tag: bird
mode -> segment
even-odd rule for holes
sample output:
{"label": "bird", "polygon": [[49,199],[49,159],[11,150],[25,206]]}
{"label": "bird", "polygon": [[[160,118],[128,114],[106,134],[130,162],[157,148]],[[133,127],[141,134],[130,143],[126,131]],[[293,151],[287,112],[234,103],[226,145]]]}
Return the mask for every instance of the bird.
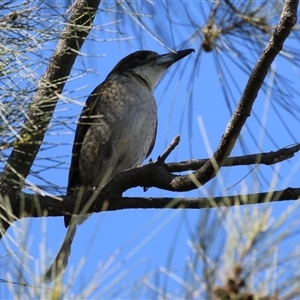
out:
{"label": "bird", "polygon": [[[75,134],[68,180],[67,195],[81,195],[86,191],[103,187],[111,178],[127,169],[133,168],[141,164],[150,154],[154,146],[156,138],[158,121],[156,102],[154,96],[154,90],[166,71],[171,65],[195,51],[192,48],[160,55],[153,51],[145,50],[133,52],[118,62],[102,83],[95,88],[88,98],[79,119]],[[71,251],[72,242],[78,225],[85,221],[88,215],[64,216],[65,225],[68,229],[62,245],[53,263],[43,276],[42,281],[53,281],[65,270]]]}

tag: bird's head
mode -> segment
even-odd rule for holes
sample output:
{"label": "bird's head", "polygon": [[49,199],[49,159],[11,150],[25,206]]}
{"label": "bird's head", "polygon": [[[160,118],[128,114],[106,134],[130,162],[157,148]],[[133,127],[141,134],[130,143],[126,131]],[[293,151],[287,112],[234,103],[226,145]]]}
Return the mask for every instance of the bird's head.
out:
{"label": "bird's head", "polygon": [[162,77],[166,69],[176,62],[188,55],[195,50],[191,49],[185,49],[187,50],[182,50],[175,53],[171,53],[160,55],[153,51],[138,51],[131,54],[122,59],[112,70],[107,77],[108,78],[112,76],[122,74],[127,75],[131,75],[135,76],[143,81],[149,88],[153,90],[156,86]]}

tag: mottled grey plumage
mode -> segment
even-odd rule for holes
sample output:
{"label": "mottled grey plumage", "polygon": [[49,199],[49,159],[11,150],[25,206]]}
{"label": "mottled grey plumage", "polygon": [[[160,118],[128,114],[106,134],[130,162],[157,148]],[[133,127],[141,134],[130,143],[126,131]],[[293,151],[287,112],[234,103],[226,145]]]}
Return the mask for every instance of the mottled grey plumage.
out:
{"label": "mottled grey plumage", "polygon": [[[80,117],[74,141],[67,193],[71,194],[105,185],[109,179],[125,170],[141,164],[150,155],[155,142],[157,127],[157,108],[153,93],[155,87],[158,83],[166,69],[175,62],[191,53],[193,49],[188,49],[179,52],[160,55],[152,51],[138,51],[131,54],[120,61],[109,74],[104,82],[94,89],[88,99]],[[46,273],[43,279],[47,281],[55,279],[63,270],[67,264],[71,249],[71,244],[76,231],[76,227],[87,218],[83,216],[76,217],[65,217],[65,226],[70,225],[63,244],[55,261]]]}

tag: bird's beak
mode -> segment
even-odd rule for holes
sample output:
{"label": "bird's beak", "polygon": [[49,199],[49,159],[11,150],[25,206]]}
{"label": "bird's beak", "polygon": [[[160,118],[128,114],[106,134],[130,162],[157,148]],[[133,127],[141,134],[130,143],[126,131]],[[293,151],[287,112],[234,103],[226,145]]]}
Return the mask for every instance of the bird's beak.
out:
{"label": "bird's beak", "polygon": [[188,55],[192,52],[196,52],[195,51],[194,49],[186,49],[184,50],[179,51],[176,53],[170,53],[161,55],[158,57],[157,58],[155,64],[158,65],[163,65],[167,67],[171,66],[174,63],[178,61]]}

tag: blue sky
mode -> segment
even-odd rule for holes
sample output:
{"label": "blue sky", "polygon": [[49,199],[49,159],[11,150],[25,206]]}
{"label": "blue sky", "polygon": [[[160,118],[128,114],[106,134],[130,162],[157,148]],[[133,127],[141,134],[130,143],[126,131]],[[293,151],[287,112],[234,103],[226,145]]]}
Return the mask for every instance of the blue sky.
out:
{"label": "blue sky", "polygon": [[[192,252],[190,245],[192,241],[197,239],[198,225],[209,215],[207,227],[214,226],[214,219],[221,214],[215,210],[150,210],[127,210],[95,214],[79,227],[73,243],[72,252],[66,277],[73,276],[84,255],[85,261],[70,293],[78,293],[89,284],[98,267],[103,266],[99,287],[92,295],[98,298],[114,299],[118,294],[123,298],[131,297],[129,291],[146,281],[145,274],[152,274],[151,280],[175,293],[180,290],[181,284],[178,278],[160,275],[166,273],[162,267],[170,268],[178,277],[187,278],[186,269],[186,261]],[[230,118],[230,113],[220,83],[220,74],[216,70],[216,57],[214,53],[202,53],[199,59],[201,45],[199,39],[195,38],[183,43],[181,42],[193,33],[193,28],[174,27],[173,37],[169,37],[168,47],[179,50],[192,47],[196,51],[170,68],[154,93],[158,103],[159,125],[155,147],[150,157],[155,160],[177,134],[181,134],[181,143],[168,159],[169,162],[208,157],[217,146]],[[114,26],[110,25],[101,30],[94,29],[80,52],[84,54],[78,57],[63,94],[67,99],[59,103],[55,115],[57,119],[52,122],[53,127],[45,139],[45,145],[56,145],[51,150],[40,151],[38,163],[49,166],[57,166],[56,161],[62,162],[59,166],[39,173],[42,178],[50,183],[45,190],[50,193],[65,194],[71,150],[77,118],[88,95],[106,76],[119,60],[130,53],[140,49],[147,49],[162,53],[169,52],[144,31],[139,31],[138,27],[125,27],[129,41],[116,41],[117,35],[109,31]],[[174,197],[197,197],[208,193],[213,196],[219,196],[225,193],[236,194],[242,191],[249,192],[267,191],[276,173],[280,175],[276,188],[284,188],[290,186],[297,186],[300,160],[297,155],[289,161],[274,167],[260,166],[244,179],[252,167],[225,168],[220,176],[199,190],[182,193],[171,193],[152,188],[145,192],[140,187],[126,192],[124,196],[155,197],[165,196]],[[242,140],[247,146],[247,154],[262,151],[274,151],[278,149],[264,133],[268,132],[280,148],[296,142],[288,133],[283,123],[288,121],[288,127],[299,142],[298,121],[275,101],[272,93],[269,97],[261,91],[254,106],[254,113],[247,121],[247,125],[242,132]],[[32,272],[40,274],[39,261],[46,258],[46,265],[52,263],[66,231],[63,224],[63,218],[38,218],[15,223],[26,232],[25,243],[30,255],[29,264]],[[233,51],[226,54],[218,53],[229,68],[223,72],[232,85],[232,93],[228,98],[232,107],[239,99],[247,80],[247,75],[232,63],[236,58]],[[299,92],[299,71],[295,70],[283,58],[278,58],[273,66],[279,73],[288,77],[293,87]],[[269,205],[272,209],[272,215],[275,219],[290,205],[289,201]],[[217,242],[228,231],[220,221],[220,234],[211,242],[219,248],[211,250],[214,256],[223,249]],[[101,11],[95,21],[95,26],[111,21],[112,16]],[[20,244],[11,247],[17,252],[12,258],[6,259],[5,263],[8,267],[17,261],[20,254]],[[50,57],[54,42],[43,45],[41,52],[43,57]],[[13,293],[2,284],[0,291],[0,298],[11,298]],[[231,155],[241,155],[245,153],[245,149],[238,143]],[[258,55],[245,51],[244,55],[252,61],[258,60]],[[29,180],[38,185],[46,184],[32,175]],[[279,109],[284,122],[280,121],[273,108]],[[190,80],[190,74],[196,69],[195,80]],[[207,148],[203,132],[207,135],[207,141],[211,149]],[[272,84],[272,71],[266,80]],[[151,287],[144,288],[144,293],[151,292]],[[63,119],[67,121],[66,126],[58,123]],[[238,85],[233,87],[231,75]],[[2,243],[1,252],[5,256],[5,248]],[[14,229],[10,228],[8,235],[13,235]],[[2,271],[0,277],[5,278],[6,271]],[[60,188],[55,193],[53,188],[55,185]],[[191,88],[193,93],[191,98],[188,92]],[[288,42],[292,45],[299,46],[294,42]],[[295,97],[291,102],[300,100]],[[51,161],[41,158],[53,158]],[[41,246],[46,240],[47,246]],[[145,294],[136,294],[137,298]],[[126,20],[130,17],[121,16]],[[190,2],[191,7],[196,3]],[[255,140],[250,139],[253,134]]]}

